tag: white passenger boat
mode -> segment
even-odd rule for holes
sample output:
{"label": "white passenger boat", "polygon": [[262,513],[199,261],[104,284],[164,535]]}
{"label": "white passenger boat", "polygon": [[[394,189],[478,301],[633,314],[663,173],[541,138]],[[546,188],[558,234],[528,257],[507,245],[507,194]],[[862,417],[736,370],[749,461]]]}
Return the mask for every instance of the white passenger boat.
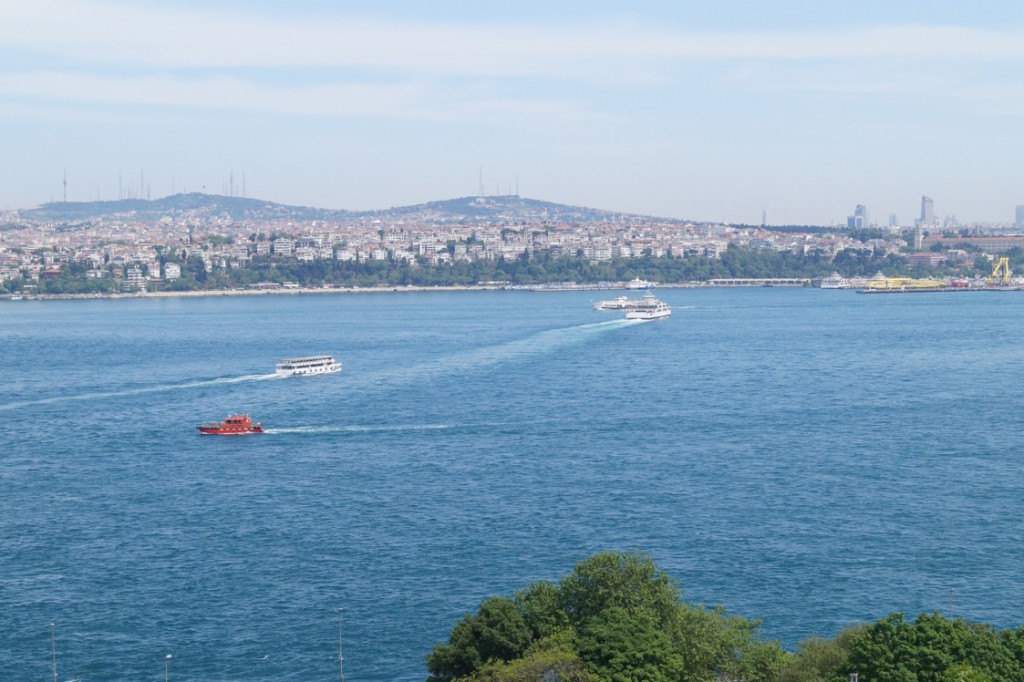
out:
{"label": "white passenger boat", "polygon": [[820,284],[820,288],[825,289],[843,289],[848,287],[848,283],[846,279],[841,276],[838,272],[833,272],[830,276],[822,279]]}
{"label": "white passenger boat", "polygon": [[671,308],[664,302],[656,298],[653,294],[648,292],[631,308],[626,312],[625,317],[628,320],[652,320],[666,318],[671,315]]}
{"label": "white passenger boat", "polygon": [[343,366],[330,355],[321,355],[281,360],[277,361],[276,374],[283,376],[308,376],[340,372]]}
{"label": "white passenger boat", "polygon": [[632,299],[627,296],[619,296],[614,299],[592,302],[594,310],[626,310],[631,308],[638,302],[637,299]]}

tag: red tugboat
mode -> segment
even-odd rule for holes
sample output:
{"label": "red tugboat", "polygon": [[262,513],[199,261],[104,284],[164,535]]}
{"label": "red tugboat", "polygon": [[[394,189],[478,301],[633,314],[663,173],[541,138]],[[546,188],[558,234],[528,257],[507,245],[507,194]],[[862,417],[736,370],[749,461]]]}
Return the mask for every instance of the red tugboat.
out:
{"label": "red tugboat", "polygon": [[221,423],[212,422],[206,425],[200,425],[196,427],[202,435],[246,435],[264,432],[260,422],[253,422],[248,414],[241,414],[239,415],[232,415],[228,417]]}

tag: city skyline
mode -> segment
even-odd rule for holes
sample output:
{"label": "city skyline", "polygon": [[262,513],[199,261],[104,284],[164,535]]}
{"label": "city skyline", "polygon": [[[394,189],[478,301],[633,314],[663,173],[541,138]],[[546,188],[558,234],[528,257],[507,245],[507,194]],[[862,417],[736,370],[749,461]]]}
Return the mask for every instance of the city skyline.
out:
{"label": "city skyline", "polygon": [[547,6],[533,1],[487,11],[468,2],[430,8],[402,2],[348,5],[343,12],[327,2],[302,2],[283,9],[268,2],[158,5],[44,0],[37,3],[0,5],[0,138],[7,161],[0,170],[0,208],[22,208],[53,200],[115,199],[134,183],[143,198],[193,190],[220,194],[229,175],[252,196],[283,203],[360,211],[477,194],[482,170],[485,194],[517,193],[533,198],[616,211],[698,220],[758,224],[764,211],[769,224],[843,224],[855,204],[869,207],[873,216],[916,216],[922,194],[936,198],[936,220],[953,214],[962,222],[1012,223],[1024,196],[1017,160],[1024,150],[1015,126],[1024,110],[1024,11],[1009,2],[967,8],[951,3],[866,4],[811,13],[797,1],[765,8],[748,1],[713,7],[644,2],[623,13],[612,2]]}

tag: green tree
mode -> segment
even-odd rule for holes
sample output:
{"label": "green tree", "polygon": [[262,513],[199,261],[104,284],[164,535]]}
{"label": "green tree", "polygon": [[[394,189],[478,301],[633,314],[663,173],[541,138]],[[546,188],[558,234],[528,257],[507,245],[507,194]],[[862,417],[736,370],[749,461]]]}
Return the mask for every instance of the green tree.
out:
{"label": "green tree", "polygon": [[777,642],[761,640],[758,622],[727,614],[722,608],[711,609],[683,604],[678,586],[645,554],[634,552],[604,552],[582,561],[556,584],[541,581],[516,592],[514,601],[496,597],[485,601],[477,615],[467,615],[453,629],[448,643],[436,646],[427,659],[432,681],[471,677],[475,679],[519,679],[511,676],[537,669],[550,653],[555,642],[562,651],[559,662],[575,662],[566,652],[571,651],[601,680],[674,680],[700,682],[729,679],[750,682],[774,681],[787,657]]}
{"label": "green tree", "polygon": [[992,677],[968,664],[960,663],[947,668],[940,677],[940,682],[991,682]]}
{"label": "green tree", "polygon": [[552,636],[571,628],[568,616],[560,605],[559,589],[552,583],[547,581],[538,581],[515,593],[515,602],[534,639],[538,640]]}
{"label": "green tree", "polygon": [[571,574],[560,581],[558,588],[560,604],[572,624],[578,628],[607,609],[617,607],[628,612],[646,611],[654,617],[660,627],[673,621],[679,605],[680,591],[668,576],[656,567],[651,557],[641,553],[604,552],[593,556],[579,563]]}
{"label": "green tree", "polygon": [[831,640],[815,637],[810,638],[798,644],[795,654],[786,658],[777,677],[778,682],[818,682],[831,678],[849,659],[851,643],[864,632],[867,625],[848,627]]}
{"label": "green tree", "polygon": [[588,621],[581,632],[579,648],[581,657],[588,662],[600,679],[615,682],[665,682],[684,678],[685,661],[669,635],[659,626],[653,613],[645,610],[632,610],[619,606],[610,606]]}
{"label": "green tree", "polygon": [[588,668],[566,637],[553,637],[539,640],[530,647],[522,658],[511,661],[493,661],[484,665],[466,679],[477,682],[598,682],[599,678]]}
{"label": "green tree", "polygon": [[1024,671],[1004,636],[997,633],[991,626],[972,623],[962,620],[950,620],[936,613],[920,615],[914,623],[905,622],[903,614],[896,613],[869,626],[853,643],[848,661],[841,668],[841,674],[857,672],[865,679],[882,682],[939,682],[953,666],[965,665],[977,672],[986,675],[994,682],[1024,682]]}
{"label": "green tree", "polygon": [[450,680],[469,675],[489,661],[507,661],[520,657],[530,644],[530,631],[513,600],[501,597],[490,597],[482,603],[476,615],[466,615],[453,629],[448,643],[439,645],[427,656],[427,666],[431,675],[430,680],[436,682]]}

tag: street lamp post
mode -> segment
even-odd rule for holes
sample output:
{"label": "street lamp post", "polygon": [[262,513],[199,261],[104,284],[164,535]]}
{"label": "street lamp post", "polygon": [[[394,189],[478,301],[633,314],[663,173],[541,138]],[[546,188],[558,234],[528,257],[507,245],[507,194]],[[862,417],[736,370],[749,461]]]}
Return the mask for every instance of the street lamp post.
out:
{"label": "street lamp post", "polygon": [[343,667],[342,642],[342,616],[343,608],[338,608],[338,651],[339,673],[339,678],[340,682],[344,682]]}
{"label": "street lamp post", "polygon": [[168,682],[169,676],[169,663],[172,658],[172,654],[168,653],[165,658],[165,682]]}
{"label": "street lamp post", "polygon": [[50,623],[51,631],[51,639],[52,661],[52,669],[54,680],[54,682],[58,682],[58,677],[56,661],[55,638],[55,623]]}

